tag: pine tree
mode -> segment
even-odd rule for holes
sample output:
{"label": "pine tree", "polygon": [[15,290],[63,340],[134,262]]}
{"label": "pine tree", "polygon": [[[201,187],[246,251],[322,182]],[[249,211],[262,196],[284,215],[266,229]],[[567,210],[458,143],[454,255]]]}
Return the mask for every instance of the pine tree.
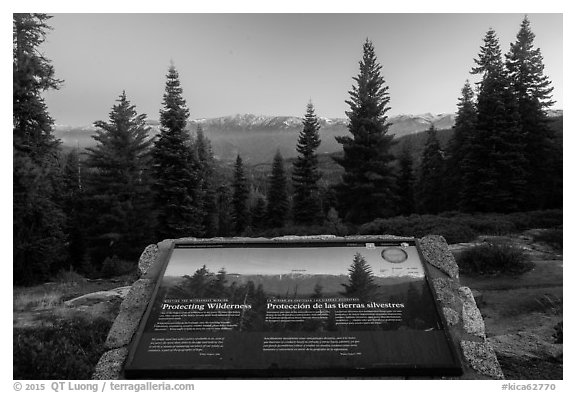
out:
{"label": "pine tree", "polygon": [[413,165],[413,161],[410,149],[406,143],[404,145],[399,158],[398,194],[400,200],[399,213],[403,215],[409,215],[415,212],[415,206],[414,189],[415,181]]}
{"label": "pine tree", "polygon": [[461,91],[462,94],[457,105],[458,109],[456,114],[455,123],[453,127],[454,133],[448,144],[447,151],[445,178],[445,185],[446,206],[447,210],[456,210],[460,207],[462,184],[462,172],[461,165],[467,154],[470,143],[470,139],[476,128],[477,117],[473,91],[467,79]]}
{"label": "pine tree", "polygon": [[15,283],[28,284],[47,279],[49,275],[62,267],[66,257],[64,228],[66,223],[61,204],[60,183],[59,142],[52,133],[53,120],[50,116],[42,96],[43,91],[59,88],[61,81],[55,78],[54,69],[49,60],[39,52],[39,46],[44,42],[47,31],[51,29],[46,22],[52,17],[45,14],[13,14],[13,223],[13,278]]}
{"label": "pine tree", "polygon": [[77,149],[75,149],[66,155],[62,172],[62,196],[63,208],[66,218],[66,227],[65,231],[68,235],[68,265],[72,267],[77,271],[81,271],[84,268],[83,263],[86,257],[87,247],[87,241],[86,222],[88,222],[86,214],[86,196],[84,191],[82,167]]}
{"label": "pine tree", "polygon": [[323,296],[323,292],[322,294],[323,286],[319,283],[321,282],[317,282],[314,287],[313,290],[313,294],[309,297],[312,299],[321,299]]}
{"label": "pine tree", "polygon": [[226,297],[227,295],[226,282],[227,284],[227,272],[223,266],[217,273],[214,279],[211,281],[208,293],[207,295],[210,297],[219,298]]}
{"label": "pine tree", "polygon": [[517,101],[503,63],[499,43],[494,30],[490,28],[484,39],[484,44],[478,57],[475,62],[478,66],[472,69],[472,74],[482,74],[477,100],[477,127],[471,138],[467,154],[462,163],[463,178],[462,191],[462,206],[467,210],[490,212],[508,212],[518,210],[522,205],[522,201],[525,195],[526,175],[525,171],[526,163],[524,152],[524,139],[520,128]]}
{"label": "pine tree", "polygon": [[218,230],[217,234],[224,237],[232,235],[234,231],[234,227],[232,207],[232,197],[230,191],[230,187],[227,185],[222,185],[217,188],[216,192],[218,217]]}
{"label": "pine tree", "polygon": [[233,183],[232,184],[233,191],[232,202],[232,215],[234,223],[234,227],[237,234],[242,234],[249,222],[248,199],[249,193],[248,182],[245,176],[243,164],[241,157],[238,155],[236,160]]}
{"label": "pine tree", "polygon": [[192,276],[184,276],[187,278],[186,287],[189,296],[198,297],[206,297],[206,292],[210,289],[211,279],[212,273],[207,269],[206,265],[203,265],[202,268],[196,270]]}
{"label": "pine tree", "polygon": [[332,206],[328,211],[326,216],[326,220],[324,222],[324,226],[328,231],[329,234],[340,236],[344,236],[348,234],[348,230],[346,226],[342,222],[338,214],[337,210]]}
{"label": "pine tree", "polygon": [[162,238],[173,238],[189,236],[201,236],[203,232],[202,217],[200,171],[198,159],[191,145],[191,140],[186,128],[189,112],[182,94],[178,73],[172,64],[168,72],[163,104],[163,108],[160,112],[160,133],[152,150],[155,200],[155,209],[157,213],[157,237]]}
{"label": "pine tree", "polygon": [[427,139],[424,149],[420,166],[418,182],[416,187],[417,193],[416,197],[417,203],[417,208],[420,213],[438,214],[443,208],[443,195],[444,191],[443,184],[443,175],[444,163],[441,148],[436,135],[436,130],[432,124],[427,132]]}
{"label": "pine tree", "polygon": [[282,156],[278,150],[274,157],[271,175],[269,181],[269,187],[267,197],[267,216],[270,226],[274,228],[284,226],[289,209],[289,205],[287,189],[287,181],[284,169],[284,164]]}
{"label": "pine tree", "polygon": [[266,213],[267,215],[266,206],[266,200],[262,197],[257,197],[254,205],[251,211],[251,227],[256,230],[263,229],[266,225]]}
{"label": "pine tree", "polygon": [[395,212],[397,199],[395,188],[395,175],[391,164],[394,158],[389,149],[394,144],[393,135],[388,135],[389,125],[386,114],[390,108],[388,89],[380,72],[382,67],[378,62],[371,42],[367,39],[363,48],[364,52],[359,75],[353,79],[358,83],[349,92],[351,98],[345,102],[351,107],[346,113],[349,119],[348,128],[352,136],[340,136],[335,139],[343,145],[344,157],[334,159],[344,168],[341,184],[337,187],[340,210],[345,212],[345,220],[358,223],[370,221],[376,218],[390,216]]}
{"label": "pine tree", "polygon": [[141,251],[151,239],[150,204],[151,196],[149,174],[151,140],[149,136],[149,129],[146,125],[146,115],[137,113],[135,106],[131,104],[123,91],[110,113],[108,122],[98,120],[94,124],[97,130],[93,137],[97,143],[95,147],[87,148],[88,154],[86,164],[92,171],[89,181],[90,206],[92,213],[91,234],[93,246],[97,248],[99,258],[116,255],[122,259],[135,259]]}
{"label": "pine tree", "polygon": [[357,297],[362,301],[367,301],[372,293],[376,286],[374,282],[374,276],[370,267],[363,256],[359,253],[355,253],[352,264],[349,269],[349,284],[341,284],[345,287],[345,291],[343,294],[348,297]]}
{"label": "pine tree", "polygon": [[308,103],[307,110],[303,123],[303,128],[299,135],[298,142],[296,149],[299,155],[293,163],[292,180],[294,192],[293,203],[293,211],[295,223],[309,225],[321,222],[322,216],[319,192],[317,183],[321,176],[318,170],[318,161],[316,152],[321,142],[319,134],[320,125],[317,116],[315,115],[313,103]]}
{"label": "pine tree", "polygon": [[520,116],[520,126],[526,142],[527,176],[527,188],[531,191],[527,194],[526,209],[537,209],[555,207],[561,207],[562,201],[562,149],[558,147],[554,132],[549,126],[545,110],[554,104],[551,98],[553,89],[550,81],[544,73],[543,58],[539,48],[534,48],[534,41],[535,35],[531,29],[529,20],[526,16],[522,22],[515,42],[511,44],[509,52],[506,56],[506,65],[512,81],[514,90],[518,100],[518,108]]}
{"label": "pine tree", "polygon": [[199,168],[199,176],[201,195],[201,204],[203,207],[203,224],[205,237],[213,237],[217,235],[218,229],[218,216],[217,197],[215,181],[215,166],[214,157],[210,141],[204,134],[202,127],[198,124],[194,148],[198,158]]}
{"label": "pine tree", "polygon": [[13,14],[13,146],[16,151],[29,157],[39,164],[44,160],[55,155],[59,144],[52,132],[53,120],[50,116],[41,93],[48,90],[59,89],[62,81],[55,78],[53,64],[38,51],[38,47],[45,41],[47,31],[52,29],[46,22],[52,17],[45,14],[35,13],[31,14]]}

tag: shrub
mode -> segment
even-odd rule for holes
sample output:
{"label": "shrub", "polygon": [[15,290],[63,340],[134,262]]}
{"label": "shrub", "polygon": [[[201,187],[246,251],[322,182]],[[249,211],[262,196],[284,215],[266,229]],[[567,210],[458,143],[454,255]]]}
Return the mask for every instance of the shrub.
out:
{"label": "shrub", "polygon": [[547,244],[557,249],[563,249],[563,230],[559,228],[549,229],[542,232],[534,236],[534,240],[540,242]]}
{"label": "shrub", "polygon": [[431,234],[436,234],[444,236],[448,243],[468,242],[472,240],[478,235],[504,235],[532,228],[550,228],[562,225],[562,210],[546,210],[520,213],[504,214],[468,214],[451,211],[442,213],[438,215],[419,215],[401,216],[377,219],[363,225],[359,229],[359,234],[387,234],[420,237]]}
{"label": "shrub", "polygon": [[450,225],[450,224],[443,226],[437,227],[429,234],[437,234],[443,236],[448,244],[461,243],[469,242],[477,237],[477,233],[473,229],[468,226],[459,223],[455,223]]}
{"label": "shrub", "polygon": [[44,326],[37,328],[17,328],[13,330],[13,379],[90,379],[97,362],[104,351],[103,346],[112,323],[104,319],[89,321],[82,318],[77,318],[73,320],[57,321],[51,326]]}
{"label": "shrub", "polygon": [[65,285],[74,286],[82,284],[87,281],[83,276],[76,272],[72,269],[68,270],[61,270],[55,275],[54,279],[57,283]]}
{"label": "shrub", "polygon": [[82,283],[86,282],[86,280],[83,276],[76,272],[72,269],[68,270],[60,270],[55,277],[55,280],[60,283]]}
{"label": "shrub", "polygon": [[467,220],[470,227],[479,234],[492,235],[506,235],[514,232],[518,229],[514,223],[502,216],[496,215],[476,215],[471,217]]}
{"label": "shrub", "polygon": [[529,212],[531,228],[551,228],[558,227],[563,225],[563,214],[562,210],[541,210],[539,211],[535,211]]}
{"label": "shrub", "polygon": [[123,260],[119,259],[115,254],[113,257],[107,257],[104,261],[102,265],[101,272],[101,277],[107,278],[129,274],[135,271],[136,267],[133,263]]}
{"label": "shrub", "polygon": [[297,236],[329,235],[343,236],[349,233],[348,228],[342,224],[328,224],[324,225],[313,225],[309,226],[291,225],[287,225],[283,227],[266,229],[254,232],[253,236],[270,237],[277,237],[290,235]]}
{"label": "shrub", "polygon": [[486,235],[505,235],[527,229],[536,228],[552,228],[562,225],[562,210],[551,210],[506,214],[469,214],[452,211],[444,212],[438,215],[423,215],[413,214],[409,216],[399,216],[387,218],[380,218],[364,224],[357,228],[349,224],[342,224],[336,211],[332,209],[324,225],[308,226],[302,226],[288,225],[284,227],[253,231],[252,235],[270,237],[289,235],[308,235],[331,234],[342,236],[349,234],[372,235],[381,235],[385,234],[414,237],[421,237],[432,234],[443,235],[449,243],[459,243],[471,241],[481,234]]}
{"label": "shrub", "polygon": [[421,237],[431,234],[443,235],[449,243],[467,242],[475,238],[477,234],[462,218],[462,216],[451,217],[427,215],[411,215],[384,219],[377,219],[360,227],[359,233],[365,235],[371,234],[374,235],[389,234],[393,235]]}
{"label": "shrub", "polygon": [[563,323],[561,320],[560,322],[556,324],[554,328],[555,332],[553,335],[556,344],[562,344],[563,342]]}
{"label": "shrub", "polygon": [[512,244],[504,242],[488,242],[463,251],[458,255],[457,262],[462,273],[481,274],[506,273],[511,273],[516,274],[524,272],[530,268],[527,254],[520,248]]}
{"label": "shrub", "polygon": [[562,226],[563,222],[563,214],[562,210],[537,210],[539,211],[534,211],[518,213],[514,213],[506,215],[507,220],[508,220],[515,224],[518,230],[521,230],[537,228],[552,228]]}

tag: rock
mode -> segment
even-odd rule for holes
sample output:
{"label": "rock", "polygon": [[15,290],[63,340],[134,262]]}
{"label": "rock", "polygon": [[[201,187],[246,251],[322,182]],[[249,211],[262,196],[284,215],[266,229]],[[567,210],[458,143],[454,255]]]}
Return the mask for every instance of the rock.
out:
{"label": "rock", "polygon": [[461,287],[458,292],[462,302],[462,316],[464,329],[467,333],[475,335],[482,338],[485,338],[485,326],[484,321],[480,312],[476,305],[472,292],[469,287]]}
{"label": "rock", "polygon": [[450,244],[449,247],[450,252],[454,255],[456,255],[478,244],[479,243],[457,243],[453,244]]}
{"label": "rock", "polygon": [[130,291],[120,306],[120,312],[113,324],[104,345],[108,349],[113,349],[128,345],[133,335],[137,329],[139,323],[144,313],[154,288],[154,281],[147,279],[140,279],[133,284]]}
{"label": "rock", "polygon": [[493,349],[488,342],[484,342],[466,341],[461,341],[461,346],[465,359],[472,368],[480,373],[493,379],[505,379],[501,368]]}
{"label": "rock", "polygon": [[121,378],[122,374],[122,368],[128,353],[128,347],[124,347],[111,350],[105,353],[100,359],[95,368],[92,378],[94,380],[117,380]]}
{"label": "rock", "polygon": [[152,244],[147,246],[140,256],[138,264],[138,270],[139,276],[144,275],[149,268],[154,262],[158,253],[158,245]]}
{"label": "rock", "polygon": [[112,321],[116,318],[118,313],[119,307],[119,301],[113,302],[107,301],[90,305],[86,305],[78,307],[73,309],[75,313],[81,313],[84,317],[88,317],[92,320],[98,318],[103,318]]}
{"label": "rock", "polygon": [[457,289],[453,281],[445,278],[436,278],[431,281],[435,290],[439,300],[444,306],[454,309],[456,308],[456,297],[454,294]]}
{"label": "rock", "polygon": [[563,344],[555,344],[545,341],[542,337],[532,333],[524,332],[520,332],[515,334],[510,334],[492,337],[489,340],[497,355],[518,359],[521,361],[546,360],[552,360],[561,362],[563,358]]}
{"label": "rock", "polygon": [[125,286],[106,291],[100,291],[87,294],[81,296],[64,302],[65,306],[72,307],[88,306],[104,302],[116,301],[124,299],[129,291],[131,287],[129,286]]}
{"label": "rock", "polygon": [[460,318],[459,317],[459,313],[452,309],[447,307],[443,307],[443,313],[447,322],[449,326],[453,326],[459,323]]}
{"label": "rock", "polygon": [[68,307],[68,309],[62,311],[67,315],[71,313],[78,313],[78,316],[85,317],[89,317],[90,319],[103,318],[112,321],[117,317],[120,302],[125,298],[131,287],[129,286],[125,286],[106,291],[100,291],[87,294],[64,302],[64,305]]}
{"label": "rock", "polygon": [[430,235],[420,239],[419,243],[420,243],[422,254],[427,262],[436,267],[445,273],[451,278],[456,279],[459,277],[459,269],[453,254],[451,253],[444,237],[436,235]]}

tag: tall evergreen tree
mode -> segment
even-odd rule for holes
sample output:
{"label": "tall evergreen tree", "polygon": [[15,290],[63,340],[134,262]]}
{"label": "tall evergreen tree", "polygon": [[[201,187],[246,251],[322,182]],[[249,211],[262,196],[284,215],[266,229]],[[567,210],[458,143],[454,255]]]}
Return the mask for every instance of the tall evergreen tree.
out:
{"label": "tall evergreen tree", "polygon": [[461,164],[466,156],[469,148],[471,135],[475,132],[477,117],[473,91],[467,79],[461,91],[462,94],[457,105],[458,109],[456,114],[455,123],[453,127],[454,133],[448,144],[446,161],[445,184],[446,210],[457,210],[460,206],[462,183],[462,173]]}
{"label": "tall evergreen tree", "polygon": [[248,201],[249,191],[248,182],[245,176],[244,171],[243,162],[239,154],[236,160],[233,183],[232,184],[233,191],[232,200],[232,215],[234,223],[234,227],[237,234],[242,234],[248,225],[249,221]]}
{"label": "tall evergreen tree", "polygon": [[287,181],[284,166],[284,162],[282,156],[278,150],[275,155],[272,166],[272,170],[269,182],[269,185],[267,197],[267,214],[269,224],[273,227],[280,227],[284,226],[289,209],[289,205],[287,187]]}
{"label": "tall evergreen tree", "polygon": [[399,207],[399,213],[403,215],[409,215],[415,212],[415,201],[414,192],[415,180],[412,155],[408,146],[407,143],[405,143],[400,154],[399,161],[398,191],[398,195],[400,200]]}
{"label": "tall evergreen tree", "polygon": [[34,13],[32,14],[13,14],[13,146],[17,153],[24,154],[38,163],[43,164],[45,159],[52,157],[57,153],[57,149],[60,142],[54,137],[52,130],[53,120],[49,114],[44,100],[41,95],[46,90],[59,89],[62,81],[55,78],[53,65],[39,50],[40,45],[45,41],[47,31],[52,29],[46,22],[52,17],[45,14]]}
{"label": "tall evergreen tree", "polygon": [[89,219],[86,215],[86,195],[84,191],[82,167],[77,149],[75,149],[66,155],[64,163],[62,178],[62,197],[63,207],[66,218],[66,229],[65,231],[68,235],[68,255],[69,259],[67,264],[77,271],[81,271],[86,267],[82,265],[87,255],[87,240],[86,223]]}
{"label": "tall evergreen tree", "polygon": [[205,137],[202,127],[198,125],[194,147],[198,159],[199,167],[199,176],[201,195],[201,204],[203,208],[203,218],[204,236],[209,237],[216,236],[218,231],[218,217],[217,196],[215,180],[215,162],[210,140]]}
{"label": "tall evergreen tree", "polygon": [[499,43],[494,30],[490,28],[484,39],[484,44],[476,61],[477,67],[473,68],[472,74],[482,74],[477,100],[477,121],[476,130],[471,137],[467,155],[462,163],[463,178],[462,191],[462,206],[467,210],[491,212],[492,211],[506,212],[518,210],[521,206],[526,190],[526,160],[524,154],[524,140],[520,127],[517,101],[509,78],[504,67]]}
{"label": "tall evergreen tree", "polygon": [[319,192],[317,183],[321,176],[318,170],[318,161],[316,152],[321,142],[319,134],[320,125],[317,117],[315,114],[313,104],[310,102],[307,106],[307,111],[303,123],[303,128],[299,135],[296,149],[299,155],[293,163],[292,180],[294,190],[293,205],[294,222],[301,224],[311,224],[318,223],[322,220],[322,216]]}
{"label": "tall evergreen tree", "polygon": [[152,150],[155,200],[155,208],[157,215],[157,237],[162,238],[173,238],[189,236],[199,236],[203,234],[202,216],[200,171],[198,159],[192,147],[191,139],[186,129],[189,112],[183,97],[178,73],[172,64],[168,72],[162,110],[160,112],[160,133]]}
{"label": "tall evergreen tree", "polygon": [[418,182],[416,187],[417,193],[416,197],[417,203],[417,208],[420,213],[436,214],[443,210],[443,197],[444,193],[443,184],[443,173],[444,163],[441,148],[436,135],[436,131],[433,125],[427,130],[427,139],[422,156],[419,172]]}
{"label": "tall evergreen tree", "polygon": [[13,14],[13,252],[14,282],[19,284],[36,282],[47,278],[62,265],[66,258],[65,242],[66,238],[64,231],[65,221],[59,193],[60,185],[59,142],[54,136],[52,131],[53,121],[48,112],[41,94],[45,91],[59,88],[61,81],[54,77],[54,69],[50,62],[39,50],[50,27],[47,22],[51,17],[45,14]]}
{"label": "tall evergreen tree", "polygon": [[562,149],[558,145],[555,135],[549,124],[545,110],[554,104],[551,98],[553,89],[551,82],[544,73],[543,58],[539,48],[534,48],[534,41],[535,35],[531,29],[529,19],[525,17],[522,22],[515,42],[511,44],[510,50],[506,56],[506,65],[511,78],[518,102],[518,108],[520,116],[520,126],[526,142],[527,176],[527,186],[530,191],[527,195],[526,208],[533,209],[556,207],[561,207],[562,201]]}
{"label": "tall evergreen tree", "polygon": [[251,227],[256,230],[264,228],[266,225],[266,217],[267,213],[266,208],[266,202],[264,198],[260,196],[256,198],[256,201],[251,211]]}
{"label": "tall evergreen tree", "polygon": [[372,293],[376,286],[374,282],[374,276],[370,266],[365,259],[360,253],[355,253],[352,264],[349,269],[349,282],[346,284],[341,284],[345,287],[345,291],[343,294],[348,297],[357,297],[362,301],[367,301]]}
{"label": "tall evergreen tree", "polygon": [[378,62],[371,42],[367,39],[363,47],[363,58],[360,62],[360,74],[353,79],[358,83],[349,92],[351,98],[345,102],[351,107],[346,113],[349,119],[348,129],[353,136],[340,136],[335,139],[343,145],[344,156],[335,160],[344,168],[342,183],[337,186],[340,208],[345,214],[345,220],[358,223],[392,215],[396,210],[397,197],[395,187],[395,175],[391,164],[395,157],[390,152],[390,147],[394,144],[393,135],[388,135],[389,125],[386,114],[390,108],[388,89],[380,72],[382,67]]}
{"label": "tall evergreen tree", "polygon": [[313,294],[309,297],[312,299],[321,299],[323,296],[322,292],[323,288],[323,286],[319,283],[321,282],[316,282],[316,283],[313,289]]}
{"label": "tall evergreen tree", "polygon": [[94,124],[97,130],[93,138],[97,141],[96,147],[88,148],[87,166],[93,171],[89,178],[89,189],[92,214],[91,234],[92,246],[97,248],[97,258],[116,255],[121,258],[135,259],[144,246],[151,240],[150,204],[151,196],[149,174],[151,140],[149,136],[149,129],[146,125],[146,115],[137,113],[135,106],[131,104],[123,91],[110,113],[108,122],[97,120]]}
{"label": "tall evergreen tree", "polygon": [[217,188],[216,193],[217,204],[218,218],[218,236],[231,236],[234,231],[234,227],[232,207],[232,198],[229,185],[222,185]]}

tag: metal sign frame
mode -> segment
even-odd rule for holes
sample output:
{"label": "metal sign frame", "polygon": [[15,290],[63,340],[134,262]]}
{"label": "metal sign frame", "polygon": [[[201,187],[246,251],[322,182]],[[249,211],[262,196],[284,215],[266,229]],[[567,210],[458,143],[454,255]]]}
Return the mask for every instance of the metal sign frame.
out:
{"label": "metal sign frame", "polygon": [[[324,240],[309,240],[305,239],[287,240],[267,240],[263,239],[235,240],[237,239],[218,241],[214,240],[174,241],[162,260],[155,262],[161,264],[160,272],[151,297],[137,330],[132,339],[124,369],[124,377],[134,379],[163,379],[210,378],[214,379],[231,378],[252,378],[343,377],[423,376],[435,377],[442,376],[457,376],[462,374],[462,367],[460,358],[448,329],[448,325],[438,301],[438,296],[430,280],[429,266],[425,261],[418,241],[413,238],[402,238],[390,240],[380,238],[363,237],[359,239],[344,239],[340,238]],[[424,270],[424,280],[433,300],[435,311],[442,329],[453,361],[442,364],[429,365],[425,364],[401,365],[388,364],[381,367],[365,368],[325,368],[307,369],[290,368],[244,369],[186,368],[146,369],[133,366],[135,355],[151,313],[155,301],[163,280],[164,275],[175,249],[196,248],[253,248],[262,247],[271,248],[360,246],[371,243],[388,246],[395,246],[404,243],[415,246]]]}

